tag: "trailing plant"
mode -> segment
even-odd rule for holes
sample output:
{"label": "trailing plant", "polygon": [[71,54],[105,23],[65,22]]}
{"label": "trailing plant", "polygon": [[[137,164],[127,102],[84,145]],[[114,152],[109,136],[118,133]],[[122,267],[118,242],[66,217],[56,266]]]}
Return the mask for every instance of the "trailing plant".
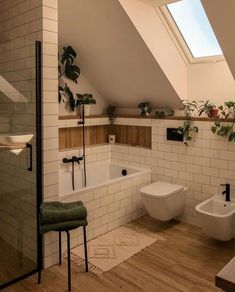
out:
{"label": "trailing plant", "polygon": [[189,146],[188,142],[192,141],[195,134],[198,133],[198,128],[197,126],[193,126],[193,122],[190,120],[188,120],[183,122],[183,125],[178,128],[177,132],[183,136],[183,141],[186,146]]}
{"label": "trailing plant", "polygon": [[198,127],[193,125],[193,122],[191,118],[194,112],[194,111],[198,109],[198,103],[195,101],[193,101],[183,100],[184,109],[186,121],[184,121],[182,126],[181,126],[177,129],[177,133],[181,134],[183,138],[183,141],[186,146],[189,146],[188,142],[192,141],[196,133],[197,135],[198,131]]}
{"label": "trailing plant", "polygon": [[225,123],[220,119],[219,119],[214,122],[214,126],[211,127],[211,131],[215,134],[219,136],[227,138],[227,139],[229,142],[234,141],[235,143],[235,133],[234,129],[235,119],[235,102],[231,101],[227,101],[229,102],[225,102],[223,106],[218,107],[220,111],[220,118],[225,119],[232,118],[232,121],[229,123]]}
{"label": "trailing plant", "polygon": [[106,112],[108,116],[110,123],[109,127],[108,128],[108,133],[109,135],[113,135],[115,133],[114,128],[114,120],[116,116],[116,107],[112,105],[109,105],[106,110]]}
{"label": "trailing plant", "polygon": [[149,115],[151,112],[152,111],[152,107],[151,103],[147,102],[142,102],[138,104],[138,108],[142,110],[141,111],[140,115],[143,116],[149,116]]}
{"label": "trailing plant", "polygon": [[235,118],[235,102],[231,101],[226,101],[228,102],[224,102],[224,106],[219,106],[218,108],[220,111],[220,115],[221,113],[222,118],[226,118],[226,119],[231,117],[234,118]]}
{"label": "trailing plant", "polygon": [[198,106],[198,110],[199,116],[201,116],[203,112],[204,113],[209,117],[217,117],[218,115],[218,108],[217,110],[216,105],[209,100],[208,100],[204,102],[200,102],[202,103]]}
{"label": "trailing plant", "polygon": [[58,55],[58,63],[59,61],[58,70],[59,75],[58,77],[59,81],[58,94],[58,99],[59,103],[62,101],[67,103],[70,111],[74,111],[76,106],[76,100],[73,93],[66,82],[63,85],[62,78],[65,77],[75,83],[77,83],[77,81],[80,75],[80,69],[77,65],[73,64],[76,59],[77,55],[72,46],[66,46],[68,47],[63,47],[63,51],[62,53]]}
{"label": "trailing plant", "polygon": [[116,114],[116,107],[112,105],[109,105],[106,110],[106,112],[107,114],[111,125],[113,125]]}
{"label": "trailing plant", "polygon": [[195,101],[182,100],[182,102],[184,106],[184,109],[185,115],[188,119],[188,117],[191,118],[194,112],[194,111],[198,109],[198,103]]}
{"label": "trailing plant", "polygon": [[83,94],[76,94],[77,98],[76,103],[76,107],[81,105],[85,105],[96,104],[96,100],[94,99],[92,94],[88,94],[87,93]]}

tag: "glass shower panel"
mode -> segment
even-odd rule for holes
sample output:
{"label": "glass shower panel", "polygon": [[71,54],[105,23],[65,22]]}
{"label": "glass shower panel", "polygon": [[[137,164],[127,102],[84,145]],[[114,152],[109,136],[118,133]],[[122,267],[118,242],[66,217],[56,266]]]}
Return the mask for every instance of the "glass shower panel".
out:
{"label": "glass shower panel", "polygon": [[37,258],[38,252],[37,245],[38,241],[37,230],[37,189],[36,144],[36,80],[35,82],[36,73],[35,42],[30,40],[17,38],[10,41],[0,44],[0,287],[17,279],[31,273],[37,269]]}

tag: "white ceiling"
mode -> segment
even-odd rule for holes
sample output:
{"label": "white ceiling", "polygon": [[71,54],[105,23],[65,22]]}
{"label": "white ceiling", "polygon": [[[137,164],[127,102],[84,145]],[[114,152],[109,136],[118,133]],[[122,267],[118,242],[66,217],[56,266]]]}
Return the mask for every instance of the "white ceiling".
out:
{"label": "white ceiling", "polygon": [[118,0],[101,0],[97,1],[91,0],[68,0],[64,1],[59,1],[59,42],[61,46],[68,45],[72,45],[78,53],[78,61],[82,71],[100,94],[110,103],[116,104],[120,107],[135,107],[141,101],[146,100],[152,103],[154,107],[165,107],[178,108],[182,105],[178,96],[175,90],[162,70],[126,13],[120,4]]}
{"label": "white ceiling", "polygon": [[219,42],[225,58],[234,78],[235,78],[235,0],[201,0],[210,22]]}

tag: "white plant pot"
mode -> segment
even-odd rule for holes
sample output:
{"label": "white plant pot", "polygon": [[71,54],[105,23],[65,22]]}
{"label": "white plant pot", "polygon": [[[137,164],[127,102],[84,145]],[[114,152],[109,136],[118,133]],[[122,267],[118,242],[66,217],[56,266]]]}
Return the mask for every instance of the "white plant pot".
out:
{"label": "white plant pot", "polygon": [[109,135],[108,138],[110,144],[114,144],[115,142],[115,135]]}
{"label": "white plant pot", "polygon": [[91,104],[87,104],[85,105],[84,106],[84,112],[85,116],[90,116],[91,110]]}

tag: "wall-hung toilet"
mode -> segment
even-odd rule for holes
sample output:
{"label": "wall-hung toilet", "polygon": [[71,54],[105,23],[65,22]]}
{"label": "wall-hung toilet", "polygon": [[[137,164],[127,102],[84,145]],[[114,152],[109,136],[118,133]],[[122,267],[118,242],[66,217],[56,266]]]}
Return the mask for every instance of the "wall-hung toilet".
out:
{"label": "wall-hung toilet", "polygon": [[167,221],[176,217],[180,215],[184,212],[185,207],[186,195],[186,188],[182,186],[168,183],[159,181],[154,183],[146,186],[141,189],[141,194],[146,208],[150,216],[159,220],[163,221]]}

